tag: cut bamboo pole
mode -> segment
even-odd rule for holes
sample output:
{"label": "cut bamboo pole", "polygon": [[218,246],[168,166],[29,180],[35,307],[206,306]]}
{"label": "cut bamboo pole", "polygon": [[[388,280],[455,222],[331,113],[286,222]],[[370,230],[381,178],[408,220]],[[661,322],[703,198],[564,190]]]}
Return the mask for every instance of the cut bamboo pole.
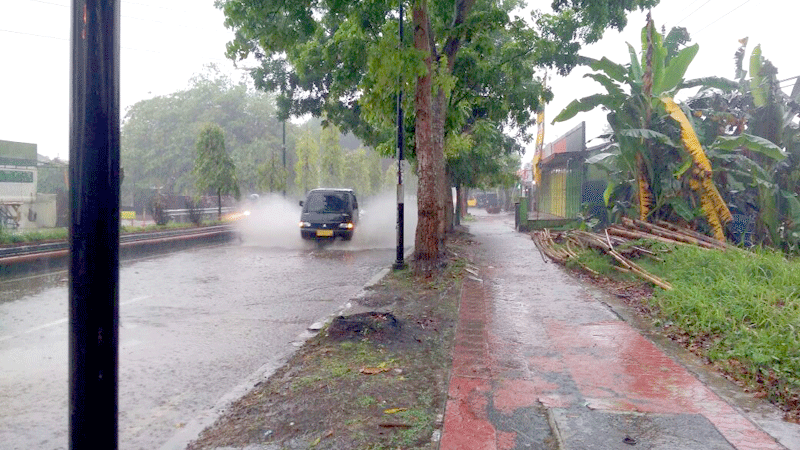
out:
{"label": "cut bamboo pole", "polygon": [[657,220],[656,224],[664,228],[670,229],[670,230],[692,236],[710,243],[724,247],[726,249],[733,247],[726,242],[719,241],[712,237],[687,228],[676,225],[662,220]]}
{"label": "cut bamboo pole", "polygon": [[649,239],[671,244],[685,244],[685,242],[678,241],[651,234],[620,227],[616,226],[612,226],[607,228],[610,234],[612,234],[634,240],[643,239]]}
{"label": "cut bamboo pole", "polygon": [[649,233],[691,244],[711,248],[725,249],[719,241],[711,242],[664,228],[657,225],[646,222],[636,219],[630,220],[632,219],[623,218],[623,223],[629,226],[631,226],[645,229]]}

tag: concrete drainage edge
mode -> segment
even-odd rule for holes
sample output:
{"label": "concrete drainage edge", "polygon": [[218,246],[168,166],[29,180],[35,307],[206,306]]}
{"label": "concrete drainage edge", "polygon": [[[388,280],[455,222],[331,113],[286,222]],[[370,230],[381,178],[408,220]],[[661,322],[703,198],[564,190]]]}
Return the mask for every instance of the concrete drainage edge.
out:
{"label": "concrete drainage edge", "polygon": [[[220,417],[232,403],[246,394],[260,382],[269,378],[275,371],[286,363],[294,352],[288,352],[282,356],[273,364],[265,364],[244,379],[245,380],[222,396],[213,407],[201,412],[184,426],[182,430],[173,435],[167,442],[160,446],[160,450],[182,450],[192,441],[196,440],[203,431]],[[352,302],[348,301],[335,313],[316,321],[307,327],[305,331],[297,336],[290,344],[299,348],[309,339],[317,334],[333,317],[344,314],[348,309],[352,308]],[[366,283],[358,295],[363,297],[364,291],[376,285],[390,272],[391,268],[382,269]],[[406,261],[413,253],[414,247],[410,247],[404,254]]]}

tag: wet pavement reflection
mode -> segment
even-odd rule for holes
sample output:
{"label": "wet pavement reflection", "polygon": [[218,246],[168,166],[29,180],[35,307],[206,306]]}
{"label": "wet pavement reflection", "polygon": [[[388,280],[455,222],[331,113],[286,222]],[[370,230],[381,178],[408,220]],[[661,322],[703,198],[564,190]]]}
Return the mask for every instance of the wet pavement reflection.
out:
{"label": "wet pavement reflection", "polygon": [[[506,449],[527,448],[556,448],[548,438],[550,430],[559,430],[551,438],[564,448],[589,449],[626,448],[637,443],[640,448],[778,449],[800,447],[800,426],[776,423],[773,417],[744,414],[744,408],[724,399],[610,308],[606,295],[578,281],[554,263],[543,261],[527,234],[513,231],[513,216],[481,214],[469,227],[480,245],[475,263],[481,277],[465,281],[453,357],[453,368],[441,450],[464,448]],[[551,425],[535,434],[519,432],[525,424],[513,419],[524,415],[538,417]],[[781,433],[773,433],[785,443],[786,448],[763,430],[783,428]],[[603,434],[603,439],[589,438]]]}
{"label": "wet pavement reflection", "polygon": [[[122,263],[120,275],[120,449],[155,449],[183,430],[197,416],[220,405],[220,400],[250,378],[267,375],[296,349],[292,344],[310,324],[334,313],[358,293],[366,281],[393,261],[394,251],[391,247],[374,249],[336,244],[322,249],[313,245],[282,248],[248,242],[198,249]],[[67,295],[66,272],[0,284],[0,449],[63,449],[67,447]]]}

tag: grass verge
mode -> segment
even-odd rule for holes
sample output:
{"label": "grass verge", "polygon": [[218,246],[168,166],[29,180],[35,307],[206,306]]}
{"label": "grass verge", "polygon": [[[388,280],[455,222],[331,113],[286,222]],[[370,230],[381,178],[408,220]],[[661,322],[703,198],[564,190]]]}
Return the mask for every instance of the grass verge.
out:
{"label": "grass verge", "polygon": [[343,449],[364,450],[437,448],[436,431],[441,429],[451,362],[450,357],[461,281],[466,260],[455,255],[466,255],[467,241],[457,237],[448,241],[448,247],[455,251],[444,269],[432,278],[417,278],[409,270],[393,271],[377,286],[354,300],[361,310],[389,312],[400,322],[400,330],[392,334],[363,333],[342,341],[333,339],[326,328],[303,345],[289,361],[268,379],[232,405],[222,417],[188,446],[191,450],[265,445],[282,449]]}

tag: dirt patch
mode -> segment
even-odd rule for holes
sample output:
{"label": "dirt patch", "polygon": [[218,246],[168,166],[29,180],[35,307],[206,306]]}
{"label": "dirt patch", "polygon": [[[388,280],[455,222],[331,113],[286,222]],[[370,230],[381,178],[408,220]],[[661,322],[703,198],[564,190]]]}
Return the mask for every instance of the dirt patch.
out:
{"label": "dirt patch", "polygon": [[278,449],[432,449],[438,447],[437,431],[441,430],[451,361],[452,341],[463,269],[470,257],[468,235],[461,233],[448,240],[450,256],[445,267],[432,278],[415,277],[410,270],[395,271],[387,276],[380,284],[353,301],[361,306],[381,310],[339,319],[304,344],[283,367],[241,399],[235,402],[213,426],[205,430],[188,448],[194,450],[222,447],[269,446]]}
{"label": "dirt patch", "polygon": [[328,327],[327,332],[328,338],[334,341],[339,341],[348,340],[357,341],[367,338],[371,341],[377,343],[384,343],[393,341],[400,333],[402,329],[400,323],[392,313],[370,311],[372,312],[361,313],[348,316],[338,316],[334,318]]}

